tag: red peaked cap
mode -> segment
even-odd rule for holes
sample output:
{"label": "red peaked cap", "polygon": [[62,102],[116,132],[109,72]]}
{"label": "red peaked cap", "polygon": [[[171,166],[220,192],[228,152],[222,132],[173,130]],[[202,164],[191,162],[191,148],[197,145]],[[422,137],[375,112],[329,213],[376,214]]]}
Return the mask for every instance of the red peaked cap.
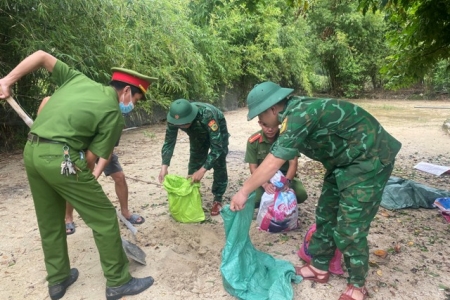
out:
{"label": "red peaked cap", "polygon": [[143,93],[145,95],[146,92],[151,83],[157,80],[157,78],[149,77],[128,69],[120,68],[112,68],[113,73],[112,76],[112,80],[120,81],[134,86],[139,88]]}

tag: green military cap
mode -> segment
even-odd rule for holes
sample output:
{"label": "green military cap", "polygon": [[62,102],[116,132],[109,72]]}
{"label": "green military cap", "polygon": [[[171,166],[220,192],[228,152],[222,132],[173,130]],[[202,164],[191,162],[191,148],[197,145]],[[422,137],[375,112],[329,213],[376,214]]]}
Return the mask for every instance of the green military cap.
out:
{"label": "green military cap", "polygon": [[111,69],[112,73],[112,80],[120,81],[134,86],[140,89],[143,94],[145,100],[145,95],[150,84],[157,81],[157,78],[147,76],[139,73],[135,71],[123,68],[115,67]]}
{"label": "green military cap", "polygon": [[172,124],[177,125],[182,125],[190,123],[194,120],[197,115],[198,111],[198,107],[185,99],[178,99],[171,103],[167,117],[167,121]]}
{"label": "green military cap", "polygon": [[279,85],[270,81],[268,81],[256,85],[250,92],[247,97],[246,101],[249,112],[247,117],[249,121],[255,117],[279,102],[291,94],[295,90],[290,88],[283,88]]}

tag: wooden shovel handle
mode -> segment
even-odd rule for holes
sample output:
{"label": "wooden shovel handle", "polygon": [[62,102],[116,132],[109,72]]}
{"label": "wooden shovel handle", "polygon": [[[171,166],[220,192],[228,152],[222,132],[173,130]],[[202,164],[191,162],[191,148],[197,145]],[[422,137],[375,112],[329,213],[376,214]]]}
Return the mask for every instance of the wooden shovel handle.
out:
{"label": "wooden shovel handle", "polygon": [[22,107],[18,105],[16,101],[10,96],[9,97],[5,99],[22,119],[26,124],[29,127],[31,127],[33,123],[33,121],[25,112],[22,108]]}

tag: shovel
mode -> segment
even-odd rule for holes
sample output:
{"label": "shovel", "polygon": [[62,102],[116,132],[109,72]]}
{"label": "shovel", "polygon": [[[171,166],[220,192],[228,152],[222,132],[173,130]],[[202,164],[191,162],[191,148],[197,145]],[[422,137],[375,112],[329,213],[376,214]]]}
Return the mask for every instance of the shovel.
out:
{"label": "shovel", "polygon": [[[122,244],[126,254],[128,258],[129,258],[143,265],[147,265],[146,264],[145,258],[146,256],[145,252],[136,245],[126,240],[122,237]],[[137,229],[124,217],[122,215],[117,209],[116,212],[119,218],[126,226],[132,233],[134,238],[136,237]]]}
{"label": "shovel", "polygon": [[146,254],[141,248],[134,244],[126,240],[122,237],[122,245],[127,257],[139,263],[139,264],[146,265],[146,261],[145,260]]}
{"label": "shovel", "polygon": [[[147,265],[145,259],[146,255],[141,248],[134,244],[127,241],[122,237],[122,245],[127,257],[143,265]],[[34,121],[29,117],[18,103],[10,96],[6,100],[27,125],[29,127],[31,127]],[[137,230],[134,226],[132,226],[124,217],[122,221],[127,225],[127,226],[134,235],[136,234]],[[123,216],[118,212],[119,217]]]}

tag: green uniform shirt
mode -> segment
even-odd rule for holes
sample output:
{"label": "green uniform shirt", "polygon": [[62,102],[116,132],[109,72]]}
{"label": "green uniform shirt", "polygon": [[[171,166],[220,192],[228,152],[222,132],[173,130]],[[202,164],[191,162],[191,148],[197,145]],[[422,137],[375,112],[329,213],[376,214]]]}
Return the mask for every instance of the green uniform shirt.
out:
{"label": "green uniform shirt", "polygon": [[[248,139],[246,149],[245,158],[245,162],[251,164],[255,164],[259,166],[265,158],[268,155],[273,144],[273,142],[268,141],[262,130],[260,130],[254,134]],[[286,175],[289,168],[289,161],[286,161],[279,170]],[[275,137],[274,141],[279,137],[279,132]]]}
{"label": "green uniform shirt", "polygon": [[52,73],[52,78],[59,87],[42,110],[31,128],[32,133],[44,138],[65,143],[73,150],[84,150],[88,149],[98,156],[107,160],[119,138],[124,125],[124,121],[119,107],[117,94],[114,88],[99,84],[77,71],[68,67],[65,63],[57,60]]}
{"label": "green uniform shirt", "polygon": [[211,169],[214,163],[221,154],[227,150],[229,134],[227,128],[225,118],[222,112],[212,105],[205,103],[193,102],[198,108],[198,114],[192,122],[190,128],[179,128],[173,124],[167,123],[165,139],[161,152],[163,165],[169,165],[172,157],[179,129],[187,133],[189,137],[191,145],[210,145],[210,151],[203,167],[208,170]]}
{"label": "green uniform shirt", "polygon": [[271,152],[276,157],[289,160],[296,156],[298,151],[315,160],[320,161],[329,172],[339,168],[343,168],[352,165],[352,174],[342,173],[342,187],[348,186],[360,181],[361,177],[370,178],[386,165],[394,162],[396,156],[402,145],[386,131],[373,116],[360,107],[349,102],[335,99],[325,99],[302,97],[294,97],[286,103],[286,108],[279,115],[279,120],[282,124],[279,137],[272,147]]}

